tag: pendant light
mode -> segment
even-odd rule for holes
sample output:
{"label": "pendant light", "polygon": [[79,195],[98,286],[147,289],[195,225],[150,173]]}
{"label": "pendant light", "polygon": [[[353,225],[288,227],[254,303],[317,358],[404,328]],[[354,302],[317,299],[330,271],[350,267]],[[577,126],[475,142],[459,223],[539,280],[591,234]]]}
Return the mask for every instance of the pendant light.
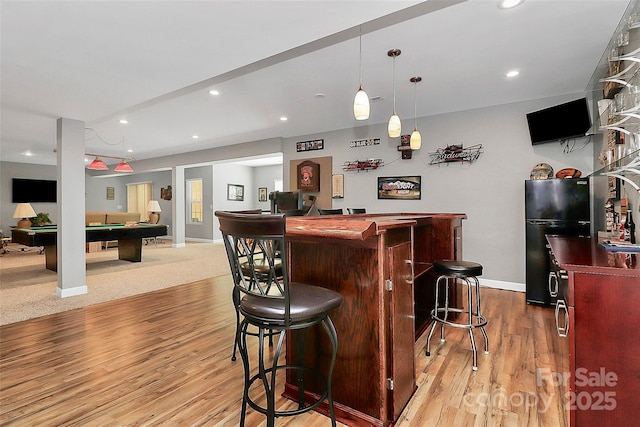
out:
{"label": "pendant light", "polygon": [[108,167],[99,157],[95,156],[97,157],[87,166],[87,169],[93,170],[97,170],[101,171],[108,170]]}
{"label": "pendant light", "polygon": [[393,72],[393,113],[389,120],[388,125],[388,136],[392,138],[399,137],[401,134],[401,122],[399,117],[396,112],[396,101],[395,78],[395,67],[396,57],[401,54],[401,50],[397,49],[392,49],[387,52],[389,57],[392,57],[394,61]]}
{"label": "pendant light", "polygon": [[362,38],[361,25],[360,28],[360,36],[359,41],[360,45],[359,58],[359,70],[360,74],[359,83],[359,89],[355,95],[353,108],[354,114],[356,120],[368,120],[370,113],[370,107],[368,95],[367,95],[362,86]]}
{"label": "pendant light", "polygon": [[410,137],[410,146],[412,150],[419,150],[421,147],[421,135],[417,127],[417,83],[421,82],[421,77],[411,77],[410,82],[414,83],[414,130]]}
{"label": "pendant light", "polygon": [[134,172],[133,168],[124,160],[126,159],[122,159],[122,160],[114,169],[115,172]]}

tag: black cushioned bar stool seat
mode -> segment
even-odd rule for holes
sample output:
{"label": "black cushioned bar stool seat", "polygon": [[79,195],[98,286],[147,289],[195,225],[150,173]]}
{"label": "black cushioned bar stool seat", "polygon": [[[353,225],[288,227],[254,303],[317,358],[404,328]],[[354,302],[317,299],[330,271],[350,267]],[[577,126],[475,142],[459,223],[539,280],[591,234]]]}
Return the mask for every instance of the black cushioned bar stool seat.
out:
{"label": "black cushioned bar stool seat", "polygon": [[[477,370],[477,351],[473,331],[476,327],[481,330],[484,340],[485,354],[488,354],[488,338],[484,327],[487,323],[487,319],[481,314],[480,297],[480,286],[477,277],[482,274],[483,269],[482,265],[474,262],[458,260],[440,260],[433,263],[434,271],[439,275],[436,281],[435,290],[435,307],[431,312],[433,323],[427,339],[426,355],[430,357],[430,341],[437,324],[441,324],[441,342],[445,342],[444,325],[467,329],[469,332],[473,355],[473,370]],[[462,308],[449,307],[449,289],[450,283],[455,284],[457,279],[467,286],[467,308]],[[468,319],[467,323],[457,322],[449,319],[449,312],[458,313],[465,313]],[[445,302],[443,307],[439,307],[439,291],[442,281],[444,281]],[[473,298],[475,289],[475,303]]]}
{"label": "black cushioned bar stool seat", "polygon": [[458,277],[475,276],[481,276],[483,269],[482,265],[474,262],[466,261],[444,260],[434,262],[434,267],[436,272],[442,275],[446,275]]}

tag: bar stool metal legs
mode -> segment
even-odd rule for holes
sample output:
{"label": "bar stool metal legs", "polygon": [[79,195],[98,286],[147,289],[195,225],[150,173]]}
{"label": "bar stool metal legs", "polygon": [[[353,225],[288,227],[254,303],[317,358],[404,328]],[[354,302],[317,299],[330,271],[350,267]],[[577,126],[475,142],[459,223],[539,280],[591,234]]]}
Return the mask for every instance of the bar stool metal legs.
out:
{"label": "bar stool metal legs", "polygon": [[[456,269],[455,261],[450,261],[448,266],[454,268],[448,271],[447,266],[435,265],[443,271],[436,281],[435,292],[435,307],[431,312],[433,323],[427,338],[426,355],[430,357],[430,341],[437,325],[440,324],[441,334],[441,342],[445,342],[444,325],[467,329],[469,333],[473,356],[473,364],[472,369],[477,371],[477,350],[475,340],[473,333],[474,329],[479,328],[482,333],[484,341],[485,354],[489,354],[488,343],[488,337],[484,328],[487,323],[487,319],[481,314],[481,308],[480,287],[478,279],[475,275],[467,275],[460,269]],[[455,285],[456,279],[460,279],[467,287],[467,308],[457,308],[449,306],[449,294],[450,282]],[[467,323],[459,323],[449,320],[449,312],[460,313],[465,313],[468,317]],[[440,285],[443,280],[444,284],[445,299],[443,308],[439,306],[440,297],[439,292]],[[481,265],[473,263],[459,262],[457,263],[464,263],[466,268],[471,268],[465,264],[470,264],[472,268],[477,268],[481,272]],[[475,302],[473,297],[475,292]]]}
{"label": "bar stool metal legs", "polygon": [[[336,426],[335,410],[332,395],[332,378],[338,347],[337,333],[331,319],[327,315],[320,323],[327,334],[332,347],[332,357],[326,375],[311,367],[303,365],[304,338],[306,334],[306,328],[296,329],[281,329],[271,332],[259,326],[258,337],[258,371],[255,375],[250,376],[251,371],[246,336],[253,334],[246,331],[249,325],[246,319],[241,322],[236,339],[238,347],[244,366],[244,386],[240,422],[241,427],[245,425],[247,405],[259,412],[265,414],[267,419],[266,423],[267,427],[274,427],[276,417],[297,415],[317,408],[326,398],[332,427]],[[296,370],[298,390],[298,405],[297,409],[282,411],[275,410],[276,396],[276,378],[278,370]],[[305,395],[304,376],[305,372],[320,378],[325,384],[325,388],[321,396],[315,401],[307,405],[305,403]],[[296,362],[295,364],[279,365],[278,361],[283,347],[286,333],[298,332]],[[270,333],[278,333],[279,336],[270,366],[265,364],[264,339]],[[265,408],[259,405],[249,396],[251,387],[257,381],[262,383],[266,399]]]}

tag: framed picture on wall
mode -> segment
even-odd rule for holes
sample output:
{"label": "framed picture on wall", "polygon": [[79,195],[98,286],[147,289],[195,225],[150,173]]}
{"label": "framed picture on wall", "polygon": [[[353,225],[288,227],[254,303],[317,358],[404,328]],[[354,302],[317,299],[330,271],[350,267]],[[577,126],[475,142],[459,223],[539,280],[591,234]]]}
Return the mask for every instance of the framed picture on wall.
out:
{"label": "framed picture on wall", "polygon": [[390,199],[413,200],[421,200],[421,176],[399,176],[397,177],[378,177],[378,199]]}
{"label": "framed picture on wall", "polygon": [[109,200],[114,200],[115,196],[115,188],[113,187],[106,187],[106,199]]}
{"label": "framed picture on wall", "polygon": [[239,201],[243,201],[244,199],[244,185],[228,184],[227,187],[227,200]]}
{"label": "framed picture on wall", "polygon": [[261,202],[266,202],[267,200],[267,187],[259,187],[258,190],[258,201]]}

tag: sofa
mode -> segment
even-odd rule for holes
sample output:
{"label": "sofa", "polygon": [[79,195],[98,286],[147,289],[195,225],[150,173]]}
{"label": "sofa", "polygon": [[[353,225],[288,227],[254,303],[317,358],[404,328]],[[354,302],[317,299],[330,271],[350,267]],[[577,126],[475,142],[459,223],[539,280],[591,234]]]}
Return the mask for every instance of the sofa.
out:
{"label": "sofa", "polygon": [[124,224],[134,222],[140,222],[141,218],[140,213],[118,212],[85,212],[85,225],[110,224]]}

